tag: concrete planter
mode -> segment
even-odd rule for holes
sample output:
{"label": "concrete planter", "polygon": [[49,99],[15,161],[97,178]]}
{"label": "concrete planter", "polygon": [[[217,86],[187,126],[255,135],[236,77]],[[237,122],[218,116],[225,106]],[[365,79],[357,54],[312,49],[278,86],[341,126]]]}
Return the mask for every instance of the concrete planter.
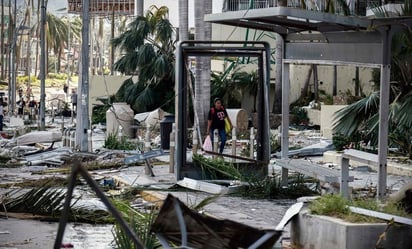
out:
{"label": "concrete planter", "polygon": [[[390,227],[385,223],[351,223],[335,218],[327,216],[313,215],[309,214],[307,210],[303,210],[291,223],[291,243],[295,246],[292,248],[307,249],[371,249],[375,248],[396,249],[408,249],[412,248],[412,226],[397,224]],[[387,228],[386,235],[378,244],[380,236],[384,233]]]}

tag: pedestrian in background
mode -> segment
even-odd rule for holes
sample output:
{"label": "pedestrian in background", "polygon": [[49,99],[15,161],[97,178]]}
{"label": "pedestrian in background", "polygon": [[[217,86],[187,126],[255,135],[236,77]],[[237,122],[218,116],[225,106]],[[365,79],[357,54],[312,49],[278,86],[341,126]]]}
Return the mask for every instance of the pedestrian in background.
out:
{"label": "pedestrian in background", "polygon": [[207,134],[209,134],[213,145],[214,137],[214,130],[217,129],[221,140],[220,148],[219,149],[219,153],[222,154],[224,149],[227,138],[226,137],[225,122],[225,118],[227,118],[230,124],[230,127],[233,127],[230,119],[225,108],[223,107],[222,102],[220,98],[215,98],[214,101],[214,106],[210,108],[208,115]]}
{"label": "pedestrian in background", "polygon": [[75,89],[72,89],[71,100],[72,104],[72,108],[73,112],[76,112],[77,110],[77,94]]}

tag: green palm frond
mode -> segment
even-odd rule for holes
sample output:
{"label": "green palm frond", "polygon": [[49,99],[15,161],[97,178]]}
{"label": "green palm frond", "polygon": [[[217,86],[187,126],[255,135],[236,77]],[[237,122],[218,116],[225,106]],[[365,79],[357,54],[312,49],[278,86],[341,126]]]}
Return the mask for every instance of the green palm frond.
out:
{"label": "green palm frond", "polygon": [[340,110],[335,113],[334,118],[333,129],[335,133],[339,133],[347,136],[351,136],[357,132],[359,127],[363,127],[363,124],[372,116],[379,111],[379,95],[377,91],[367,97],[358,101],[353,104],[346,107]]}
{"label": "green palm frond", "polygon": [[[112,200],[117,209],[121,211],[125,219],[128,223],[131,228],[135,233],[139,239],[147,249],[152,249],[160,247],[160,243],[157,239],[155,235],[151,233],[150,228],[154,221],[157,215],[157,211],[153,208],[145,212],[139,211],[133,208],[127,203],[123,201],[117,200]],[[115,224],[112,233],[114,237],[114,243],[117,249],[127,249],[135,247],[132,241],[119,224]]]}
{"label": "green palm frond", "polygon": [[157,57],[153,65],[154,65],[153,72],[154,70],[154,74],[161,78],[165,76],[166,73],[170,71],[168,58],[167,57],[162,55],[162,56]]}
{"label": "green palm frond", "polygon": [[127,94],[126,94],[130,89],[134,83],[132,78],[128,78],[130,79],[125,80],[120,87],[116,94],[116,99],[124,99]]}
{"label": "green palm frond", "polygon": [[113,64],[113,69],[121,72],[127,74],[136,74],[136,69],[138,66],[138,59],[137,55],[138,53],[137,51],[133,51],[133,52],[127,54],[122,57]]}
{"label": "green palm frond", "polygon": [[154,61],[156,54],[154,48],[149,44],[144,44],[138,51],[137,55],[138,59],[138,66],[142,66],[149,65]]}
{"label": "green palm frond", "polygon": [[154,109],[161,106],[165,110],[174,110],[174,105],[173,101],[165,100],[162,96],[170,95],[169,92],[174,90],[174,73],[175,55],[174,55],[176,40],[174,40],[174,35],[175,30],[168,19],[168,8],[164,6],[159,8],[155,6],[151,6],[144,16],[136,17],[128,26],[128,30],[116,38],[112,40],[112,45],[124,52],[121,58],[115,62],[113,68],[123,73],[134,74],[138,74],[138,82],[129,86],[122,96],[124,101],[130,104],[135,111],[146,111]]}
{"label": "green palm frond", "polygon": [[172,28],[172,26],[169,20],[167,19],[161,19],[156,25],[156,35],[157,39],[155,39],[159,42],[166,42],[172,39],[173,34],[174,32]]}
{"label": "green palm frond", "polygon": [[399,125],[405,127],[412,127],[412,92],[409,92],[403,99],[403,101],[399,108],[397,117]]}

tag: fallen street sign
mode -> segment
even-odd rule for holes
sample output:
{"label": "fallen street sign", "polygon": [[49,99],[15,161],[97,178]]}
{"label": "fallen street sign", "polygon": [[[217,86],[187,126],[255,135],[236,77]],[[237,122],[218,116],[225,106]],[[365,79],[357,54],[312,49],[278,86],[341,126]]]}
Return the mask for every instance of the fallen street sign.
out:
{"label": "fallen street sign", "polygon": [[144,153],[131,156],[125,158],[124,160],[125,164],[131,164],[137,162],[142,161],[159,156],[164,155],[164,151],[161,149],[159,150],[155,150],[149,151]]}

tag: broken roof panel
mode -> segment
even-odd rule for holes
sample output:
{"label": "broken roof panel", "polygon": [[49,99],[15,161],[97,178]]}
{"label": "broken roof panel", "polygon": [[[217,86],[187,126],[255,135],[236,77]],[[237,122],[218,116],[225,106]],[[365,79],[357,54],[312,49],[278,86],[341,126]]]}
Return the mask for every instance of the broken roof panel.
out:
{"label": "broken roof panel", "polygon": [[233,221],[225,219],[222,220],[200,214],[192,210],[183,204],[180,200],[169,194],[166,199],[154,223],[152,224],[151,231],[170,242],[184,246],[188,246],[191,248],[206,248],[210,249],[235,248],[247,248],[252,245],[256,245],[255,242],[260,244],[254,248],[267,249],[272,248],[283,232],[274,230],[268,231],[258,229]]}
{"label": "broken roof panel", "polygon": [[227,25],[240,27],[251,28],[268,31],[276,32],[280,34],[287,34],[305,31],[312,31],[327,32],[336,31],[359,30],[366,30],[370,25],[370,20],[365,17],[346,16],[327,13],[287,7],[274,7],[270,8],[245,10],[206,15],[205,17],[205,21]]}

